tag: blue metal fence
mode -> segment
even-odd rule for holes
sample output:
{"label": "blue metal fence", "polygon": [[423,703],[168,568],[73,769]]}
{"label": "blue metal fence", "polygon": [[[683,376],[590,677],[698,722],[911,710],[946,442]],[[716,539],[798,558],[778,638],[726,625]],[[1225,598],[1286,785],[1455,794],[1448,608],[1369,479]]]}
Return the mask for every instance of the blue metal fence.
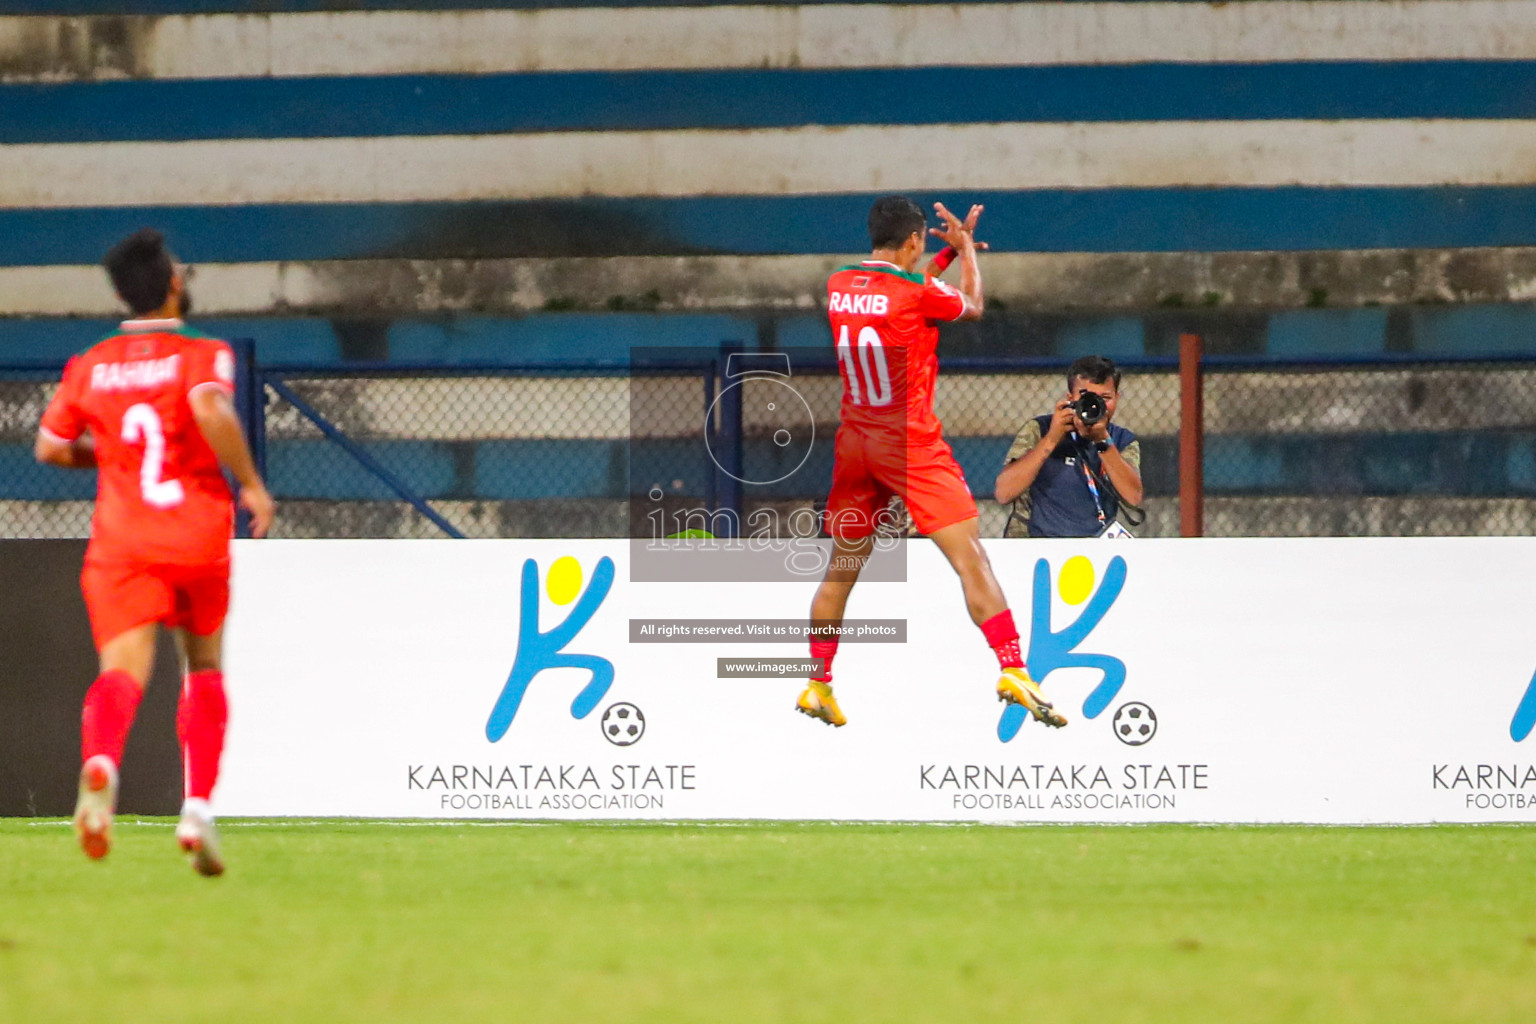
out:
{"label": "blue metal fence", "polygon": [[[261,365],[249,341],[234,343],[241,360],[236,400],[259,464],[283,507],[278,536],[625,536],[637,527],[631,509],[650,502],[730,516],[712,523],[739,523],[755,509],[814,507],[826,494],[840,387],[825,352],[795,362],[795,384],[813,412],[816,442],[792,472],[754,472],[753,467],[781,467],[786,457],[748,388],[731,388],[733,344],[714,351],[638,353],[627,368],[549,363],[477,366],[426,364]],[[1377,357],[1370,359],[1290,362],[1216,357],[1205,366],[1207,531],[1214,535],[1524,533],[1536,528],[1536,359],[1465,360]],[[1046,411],[1064,388],[1064,360],[950,358],[941,373],[938,406],[956,455],[982,506],[984,532],[1000,532],[1002,510],[986,499],[1014,433],[1028,418]],[[0,536],[79,536],[87,529],[93,478],[34,464],[30,442],[61,365],[0,365]],[[1126,362],[1120,421],[1140,434],[1148,510],[1147,536],[1177,535],[1178,384],[1171,359]]]}

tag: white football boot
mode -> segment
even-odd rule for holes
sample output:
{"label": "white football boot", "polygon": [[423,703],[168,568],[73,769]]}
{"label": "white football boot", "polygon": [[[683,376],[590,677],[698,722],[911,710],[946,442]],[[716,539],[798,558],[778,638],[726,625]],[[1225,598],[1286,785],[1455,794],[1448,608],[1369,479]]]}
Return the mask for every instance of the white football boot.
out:
{"label": "white football boot", "polygon": [[180,820],[175,832],[176,839],[182,850],[189,854],[192,867],[200,874],[210,877],[221,875],[224,871],[224,865],[220,850],[220,844],[212,813],[207,801],[189,797],[184,803]]}
{"label": "white football boot", "polygon": [[83,851],[93,859],[102,859],[110,852],[114,811],[119,781],[117,769],[110,758],[105,755],[95,755],[85,762],[80,773],[77,803],[73,819],[74,828]]}

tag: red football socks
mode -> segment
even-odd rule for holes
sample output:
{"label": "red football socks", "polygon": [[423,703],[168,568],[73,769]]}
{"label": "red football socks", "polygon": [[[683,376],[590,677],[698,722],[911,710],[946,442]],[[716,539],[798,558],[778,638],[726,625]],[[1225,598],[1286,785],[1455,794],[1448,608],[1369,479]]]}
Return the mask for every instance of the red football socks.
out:
{"label": "red football socks", "polygon": [[142,696],[142,690],[130,674],[120,669],[101,673],[87,692],[82,713],[82,761],[104,754],[120,766],[126,741]]}
{"label": "red football socks", "polygon": [[981,631],[997,657],[1001,668],[1024,668],[1024,663],[1020,652],[1019,636],[1010,610],[1006,609],[980,624]]}
{"label": "red football socks", "polygon": [[835,636],[828,640],[811,639],[810,644],[811,657],[821,659],[823,664],[819,674],[815,674],[810,677],[813,681],[830,682],[832,660],[836,653],[838,646],[838,640]]}
{"label": "red football socks", "polygon": [[200,671],[186,674],[177,715],[177,730],[183,753],[186,797],[208,800],[216,783],[227,722],[227,704],[222,673],[218,671]]}

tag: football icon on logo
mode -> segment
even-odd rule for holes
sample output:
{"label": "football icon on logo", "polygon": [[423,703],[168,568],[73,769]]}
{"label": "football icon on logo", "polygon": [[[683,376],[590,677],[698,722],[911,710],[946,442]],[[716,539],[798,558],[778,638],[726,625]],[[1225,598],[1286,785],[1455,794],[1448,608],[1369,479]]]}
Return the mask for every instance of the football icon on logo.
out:
{"label": "football icon on logo", "polygon": [[1128,702],[1116,710],[1112,722],[1112,728],[1117,738],[1129,745],[1138,746],[1149,742],[1157,731],[1157,717],[1149,706],[1140,702]]}
{"label": "football icon on logo", "polygon": [[637,706],[626,702],[619,702],[611,705],[603,712],[600,724],[603,735],[611,743],[621,746],[632,745],[640,740],[645,730],[645,722],[643,714]]}

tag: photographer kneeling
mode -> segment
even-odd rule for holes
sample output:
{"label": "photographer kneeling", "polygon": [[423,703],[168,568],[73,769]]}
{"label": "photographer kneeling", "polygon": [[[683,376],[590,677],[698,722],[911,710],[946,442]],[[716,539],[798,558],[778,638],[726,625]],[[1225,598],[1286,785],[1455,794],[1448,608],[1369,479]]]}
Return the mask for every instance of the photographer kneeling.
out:
{"label": "photographer kneeling", "polygon": [[1053,413],[1027,420],[1011,445],[994,489],[997,502],[1012,505],[1004,537],[1057,537],[1130,536],[1120,520],[1135,526],[1144,520],[1139,505],[1143,499],[1139,442],[1130,430],[1112,423],[1119,397],[1120,369],[1106,357],[1092,356],[1076,359],[1067,370],[1068,396],[1057,403]]}

